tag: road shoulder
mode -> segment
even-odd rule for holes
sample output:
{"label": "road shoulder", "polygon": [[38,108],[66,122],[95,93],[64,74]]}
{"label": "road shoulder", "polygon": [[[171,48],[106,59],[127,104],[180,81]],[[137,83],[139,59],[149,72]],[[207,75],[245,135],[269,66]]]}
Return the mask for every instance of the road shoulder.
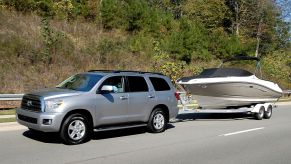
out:
{"label": "road shoulder", "polygon": [[23,130],[28,128],[24,126],[19,124],[16,122],[9,122],[7,123],[0,123],[0,132],[12,131],[19,130]]}

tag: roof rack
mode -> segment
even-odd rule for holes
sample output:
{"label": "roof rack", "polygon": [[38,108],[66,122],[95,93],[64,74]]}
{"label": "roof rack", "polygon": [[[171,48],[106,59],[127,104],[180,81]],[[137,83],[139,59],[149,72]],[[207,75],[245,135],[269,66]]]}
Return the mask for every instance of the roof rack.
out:
{"label": "roof rack", "polygon": [[120,73],[125,72],[132,73],[147,74],[145,73],[153,74],[164,75],[164,74],[156,72],[151,72],[137,71],[123,70],[90,70],[87,72],[97,72],[112,73]]}

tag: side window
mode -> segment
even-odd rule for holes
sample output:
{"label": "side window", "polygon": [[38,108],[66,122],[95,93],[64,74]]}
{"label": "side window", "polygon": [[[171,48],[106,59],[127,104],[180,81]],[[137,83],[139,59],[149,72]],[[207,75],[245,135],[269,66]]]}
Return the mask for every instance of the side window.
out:
{"label": "side window", "polygon": [[115,77],[110,77],[103,82],[100,88],[101,90],[102,86],[107,85],[112,86],[113,88],[113,93],[121,93],[125,91],[124,78],[121,76],[113,76]]}
{"label": "side window", "polygon": [[155,90],[156,91],[165,91],[170,90],[170,86],[168,84],[165,80],[166,79],[154,77],[151,77],[149,78],[151,82],[152,83]]}
{"label": "side window", "polygon": [[139,76],[128,76],[129,90],[129,92],[147,92],[148,90],[148,86],[144,78]]}

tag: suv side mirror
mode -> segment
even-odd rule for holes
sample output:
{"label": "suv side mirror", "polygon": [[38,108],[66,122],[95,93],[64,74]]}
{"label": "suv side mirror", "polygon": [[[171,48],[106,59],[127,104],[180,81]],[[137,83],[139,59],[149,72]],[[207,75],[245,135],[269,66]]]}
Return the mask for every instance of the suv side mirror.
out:
{"label": "suv side mirror", "polygon": [[109,85],[106,85],[102,86],[102,87],[100,91],[100,93],[109,93],[113,92],[114,88],[113,90],[113,86]]}

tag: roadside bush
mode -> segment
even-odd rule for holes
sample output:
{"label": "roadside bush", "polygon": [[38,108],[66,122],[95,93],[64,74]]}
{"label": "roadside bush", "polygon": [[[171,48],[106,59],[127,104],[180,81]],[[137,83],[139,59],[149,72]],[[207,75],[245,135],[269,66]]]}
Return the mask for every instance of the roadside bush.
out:
{"label": "roadside bush", "polygon": [[139,33],[135,35],[131,35],[133,36],[129,37],[128,42],[128,47],[131,52],[135,53],[136,52],[140,52],[142,51],[147,52],[151,52],[152,50],[152,46],[153,48],[152,44],[154,39],[151,37],[147,35],[142,32]]}
{"label": "roadside bush", "polygon": [[124,20],[126,19],[123,16],[125,15],[124,10],[124,5],[123,1],[115,0],[103,0],[101,6],[100,13],[101,11],[101,19],[103,28],[108,29],[110,29],[124,26],[126,24]]}
{"label": "roadside bush", "polygon": [[225,59],[230,57],[236,54],[241,54],[245,53],[245,51],[242,46],[242,45],[239,40],[236,36],[228,36],[223,32],[212,32],[210,36],[210,40],[209,49],[210,51],[216,58],[221,59]]}
{"label": "roadside bush", "polygon": [[154,43],[154,50],[153,61],[152,70],[155,72],[160,72],[166,75],[171,78],[172,82],[175,84],[177,79],[180,77],[182,77],[184,69],[186,65],[187,64],[183,61],[176,61],[170,58],[170,55],[160,49],[160,43],[156,41]]}
{"label": "roadside bush", "polygon": [[34,0],[3,0],[2,4],[3,3],[6,6],[14,8],[17,11],[26,12],[30,12],[36,10],[37,8],[37,2]]}
{"label": "roadside bush", "polygon": [[287,53],[277,52],[274,53],[265,57],[263,57],[262,65],[263,73],[264,78],[267,79],[277,82],[281,82],[282,87],[286,88],[290,88],[291,86],[291,79],[289,78],[291,70],[289,66],[288,65],[288,60],[290,60],[291,55]]}
{"label": "roadside bush", "polygon": [[129,31],[137,31],[142,29],[144,25],[149,24],[147,23],[151,21],[150,18],[150,14],[151,12],[149,7],[146,1],[134,0],[127,0],[125,11],[125,18],[127,22],[127,28],[125,28]]}
{"label": "roadside bush", "polygon": [[208,48],[209,40],[208,42],[207,32],[202,25],[198,23],[194,23],[185,19],[181,19],[180,24],[178,31],[174,31],[171,35],[167,44],[167,50],[175,57],[180,60],[190,63],[192,59],[195,60],[199,59],[200,60],[208,60],[211,58],[211,54],[209,53]]}

